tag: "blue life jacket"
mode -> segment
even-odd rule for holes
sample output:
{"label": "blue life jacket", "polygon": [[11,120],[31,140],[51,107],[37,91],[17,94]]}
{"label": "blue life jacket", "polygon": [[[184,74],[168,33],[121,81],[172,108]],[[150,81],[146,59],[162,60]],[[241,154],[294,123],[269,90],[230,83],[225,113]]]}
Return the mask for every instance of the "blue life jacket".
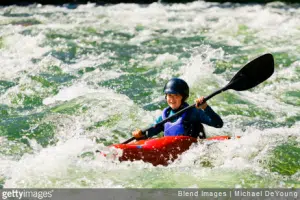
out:
{"label": "blue life jacket", "polygon": [[[184,123],[183,123],[187,115],[187,112],[185,112],[174,122],[170,122],[170,121],[165,123],[164,126],[164,136],[174,136],[183,135],[185,134],[185,130]],[[169,113],[172,110],[170,109],[172,108],[168,107],[164,109],[162,115],[162,120],[166,119],[167,118]]]}

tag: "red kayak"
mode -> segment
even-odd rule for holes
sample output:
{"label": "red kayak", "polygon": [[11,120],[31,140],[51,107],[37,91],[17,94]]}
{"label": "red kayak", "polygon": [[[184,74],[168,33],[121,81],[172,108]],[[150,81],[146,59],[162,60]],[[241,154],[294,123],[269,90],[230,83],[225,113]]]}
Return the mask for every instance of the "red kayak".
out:
{"label": "red kayak", "polygon": [[[127,144],[115,144],[110,146],[115,148],[123,150],[122,156],[118,157],[120,161],[133,161],[140,160],[151,163],[155,166],[162,165],[166,166],[178,158],[179,155],[188,150],[193,143],[197,142],[197,139],[192,137],[186,136],[166,136],[168,137],[157,138],[151,139],[141,140]],[[209,138],[204,140],[227,140],[231,138],[228,136],[216,136]],[[103,152],[102,155],[106,156]]]}

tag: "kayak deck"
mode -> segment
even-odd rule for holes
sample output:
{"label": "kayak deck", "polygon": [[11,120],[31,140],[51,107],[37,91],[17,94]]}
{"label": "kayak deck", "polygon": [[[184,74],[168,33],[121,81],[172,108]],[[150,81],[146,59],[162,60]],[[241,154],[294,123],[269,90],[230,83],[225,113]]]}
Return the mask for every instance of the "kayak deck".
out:
{"label": "kayak deck", "polygon": [[[192,144],[197,142],[197,139],[192,137],[186,136],[169,136],[167,137],[149,139],[136,141],[128,144],[115,144],[110,146],[112,147],[123,150],[122,156],[118,157],[120,161],[135,161],[140,160],[151,163],[155,166],[160,165],[166,166],[178,158],[178,156],[189,149]],[[209,138],[204,140],[227,140],[231,138],[228,136],[216,136]]]}

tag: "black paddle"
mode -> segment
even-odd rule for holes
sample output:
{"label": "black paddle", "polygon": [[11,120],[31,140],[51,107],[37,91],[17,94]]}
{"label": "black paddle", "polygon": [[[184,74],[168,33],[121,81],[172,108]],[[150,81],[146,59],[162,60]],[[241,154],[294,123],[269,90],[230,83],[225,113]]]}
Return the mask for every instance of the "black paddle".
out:
{"label": "black paddle", "polygon": [[[237,73],[228,84],[224,87],[216,91],[208,96],[204,98],[204,102],[207,101],[214,96],[229,89],[234,89],[232,90],[240,91],[247,90],[256,86],[267,79],[273,74],[274,70],[274,60],[272,55],[270,54],[265,54],[253,60],[237,72]],[[193,104],[181,110],[175,114],[169,117],[155,125],[156,126],[162,125],[168,121],[181,114],[187,110],[191,108],[196,106],[196,104]],[[134,137],[131,138],[123,142],[122,144],[126,144],[134,140],[136,138]],[[145,134],[151,127],[141,131]]]}

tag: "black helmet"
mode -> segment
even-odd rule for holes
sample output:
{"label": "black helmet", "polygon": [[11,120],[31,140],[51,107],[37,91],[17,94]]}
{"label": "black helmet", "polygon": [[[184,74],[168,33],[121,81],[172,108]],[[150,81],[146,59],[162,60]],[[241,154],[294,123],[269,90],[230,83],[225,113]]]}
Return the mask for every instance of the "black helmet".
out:
{"label": "black helmet", "polygon": [[189,94],[189,87],[187,83],[183,80],[179,78],[173,78],[168,81],[169,82],[165,85],[164,89],[164,93],[167,94],[181,94],[183,97],[183,101],[184,101],[188,98]]}

